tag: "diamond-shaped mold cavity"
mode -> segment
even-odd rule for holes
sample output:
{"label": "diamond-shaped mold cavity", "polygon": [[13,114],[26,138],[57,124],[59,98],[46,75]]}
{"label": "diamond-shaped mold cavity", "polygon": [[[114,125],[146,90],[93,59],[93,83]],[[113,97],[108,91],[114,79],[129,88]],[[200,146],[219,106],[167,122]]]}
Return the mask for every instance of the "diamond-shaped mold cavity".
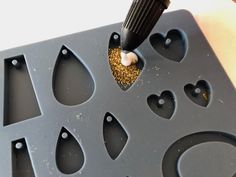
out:
{"label": "diamond-shaped mold cavity", "polygon": [[109,155],[114,160],[118,157],[124,148],[128,140],[128,136],[125,130],[114,116],[110,113],[106,113],[105,117],[104,118],[103,130],[104,142]]}

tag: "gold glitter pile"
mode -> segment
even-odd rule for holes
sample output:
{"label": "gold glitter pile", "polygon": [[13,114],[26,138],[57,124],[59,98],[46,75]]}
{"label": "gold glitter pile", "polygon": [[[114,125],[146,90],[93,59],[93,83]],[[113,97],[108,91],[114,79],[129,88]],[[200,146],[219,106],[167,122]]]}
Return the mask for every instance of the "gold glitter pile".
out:
{"label": "gold glitter pile", "polygon": [[110,49],[109,50],[109,61],[111,68],[113,74],[115,78],[118,83],[124,86],[128,86],[134,83],[135,81],[138,77],[141,71],[135,64],[127,67],[122,65],[121,62],[121,49],[119,48],[112,48]]}

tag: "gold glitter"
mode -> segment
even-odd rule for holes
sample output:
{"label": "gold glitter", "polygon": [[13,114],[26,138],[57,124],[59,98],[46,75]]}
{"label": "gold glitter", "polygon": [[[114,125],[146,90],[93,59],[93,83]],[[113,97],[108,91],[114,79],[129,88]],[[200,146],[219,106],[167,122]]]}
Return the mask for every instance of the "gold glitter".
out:
{"label": "gold glitter", "polygon": [[113,75],[114,76],[116,81],[120,84],[126,87],[127,86],[129,86],[135,82],[139,75],[140,75],[141,71],[136,65],[132,65],[127,67],[122,65],[121,62],[121,49],[119,48],[112,48],[110,49],[109,50],[109,61]]}
{"label": "gold glitter", "polygon": [[208,101],[208,97],[206,93],[203,93],[203,98],[207,101]]}

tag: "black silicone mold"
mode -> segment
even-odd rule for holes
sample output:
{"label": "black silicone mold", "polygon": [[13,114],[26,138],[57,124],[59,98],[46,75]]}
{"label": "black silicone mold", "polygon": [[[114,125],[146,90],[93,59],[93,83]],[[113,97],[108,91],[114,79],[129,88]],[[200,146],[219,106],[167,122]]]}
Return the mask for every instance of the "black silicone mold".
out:
{"label": "black silicone mold", "polygon": [[236,172],[236,106],[236,92],[214,53],[190,13],[186,11],[178,11],[164,14],[146,41],[135,51],[142,60],[140,64],[142,72],[134,84],[128,88],[124,88],[116,82],[112,75],[107,56],[109,47],[119,47],[119,34],[122,24],[117,24],[13,49],[0,52],[0,122],[0,177],[48,177],[52,176],[65,177],[172,177],[217,177],[234,176]]}

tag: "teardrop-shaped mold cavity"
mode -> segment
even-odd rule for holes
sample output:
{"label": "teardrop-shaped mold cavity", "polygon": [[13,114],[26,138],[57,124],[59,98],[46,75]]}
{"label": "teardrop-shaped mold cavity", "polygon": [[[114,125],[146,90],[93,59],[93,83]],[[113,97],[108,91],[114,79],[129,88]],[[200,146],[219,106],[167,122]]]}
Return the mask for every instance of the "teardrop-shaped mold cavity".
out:
{"label": "teardrop-shaped mold cavity", "polygon": [[120,36],[118,33],[114,32],[111,36],[109,41],[108,52],[108,58],[111,70],[114,78],[121,89],[125,91],[129,89],[134,83],[138,78],[141,73],[144,66],[144,62],[143,61],[137,52],[136,53],[134,52],[138,57],[138,61],[136,64],[129,67],[123,66],[121,63],[121,58],[120,51],[121,53],[120,42]]}
{"label": "teardrop-shaped mold cavity", "polygon": [[35,176],[32,165],[30,157],[28,151],[27,145],[25,141],[25,139],[22,139],[12,142],[12,171],[13,177],[35,177]]}
{"label": "teardrop-shaped mold cavity", "polygon": [[128,140],[128,136],[125,130],[113,115],[109,113],[106,113],[104,120],[103,129],[103,134],[105,146],[111,158],[114,160],[119,156],[126,144]]}
{"label": "teardrop-shaped mold cavity", "polygon": [[24,56],[20,54],[20,56],[13,57],[11,58],[5,59],[4,63],[5,71],[5,76],[4,99],[4,126],[19,122],[36,117],[41,115],[40,109],[36,98],[34,90],[32,85],[31,80],[25,60]]}
{"label": "teardrop-shaped mold cavity", "polygon": [[60,133],[57,144],[56,151],[56,163],[58,168],[62,173],[67,174],[71,174],[75,173],[81,169],[84,163],[84,154],[82,149],[79,143],[78,142],[68,130],[63,127]]}
{"label": "teardrop-shaped mold cavity", "polygon": [[71,106],[80,104],[88,100],[92,95],[94,91],[94,81],[86,67],[80,62],[79,58],[76,57],[73,52],[64,46],[61,49],[59,54],[57,60],[54,70],[53,79],[53,88],[54,94],[57,100],[61,103],[65,105]]}

